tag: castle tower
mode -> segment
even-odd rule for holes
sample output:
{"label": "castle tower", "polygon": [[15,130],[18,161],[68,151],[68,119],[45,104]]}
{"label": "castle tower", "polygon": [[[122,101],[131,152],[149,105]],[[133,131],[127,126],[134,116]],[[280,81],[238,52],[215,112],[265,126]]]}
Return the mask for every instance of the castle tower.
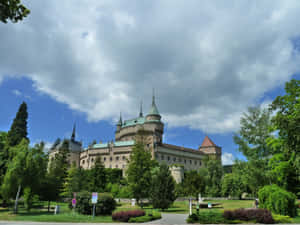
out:
{"label": "castle tower", "polygon": [[73,129],[71,137],[71,141],[75,141],[76,128],[76,124],[74,122]]}
{"label": "castle tower", "polygon": [[120,116],[119,120],[117,124],[117,131],[119,131],[121,129],[122,125],[122,118],[121,113],[120,111]]}
{"label": "castle tower", "polygon": [[152,101],[152,105],[150,110],[146,117],[146,121],[159,121],[160,123],[161,116],[162,115],[160,115],[155,102],[155,98],[154,91],[153,92]]}
{"label": "castle tower", "polygon": [[221,160],[221,147],[218,146],[207,136],[206,135],[202,143],[203,144],[199,147],[199,151],[200,151],[207,155],[211,159],[216,159]]}

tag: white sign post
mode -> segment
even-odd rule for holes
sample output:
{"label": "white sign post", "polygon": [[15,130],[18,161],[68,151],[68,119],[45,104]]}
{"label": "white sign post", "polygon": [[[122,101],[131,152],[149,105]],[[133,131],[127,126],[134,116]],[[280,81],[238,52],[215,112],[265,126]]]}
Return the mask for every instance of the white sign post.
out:
{"label": "white sign post", "polygon": [[98,200],[98,193],[97,192],[93,192],[92,194],[92,198],[93,210],[93,219],[95,215],[95,206]]}

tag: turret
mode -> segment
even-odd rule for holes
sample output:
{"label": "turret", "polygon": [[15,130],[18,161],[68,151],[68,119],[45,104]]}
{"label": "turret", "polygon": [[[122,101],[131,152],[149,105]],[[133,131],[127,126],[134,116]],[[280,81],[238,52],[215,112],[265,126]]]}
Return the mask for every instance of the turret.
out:
{"label": "turret", "polygon": [[118,122],[117,125],[117,131],[119,131],[121,129],[122,125],[122,117],[120,112],[120,117]]}
{"label": "turret", "polygon": [[71,137],[71,141],[73,141],[74,143],[75,139],[76,129],[76,125],[74,122],[73,129]]}
{"label": "turret", "polygon": [[155,103],[155,99],[154,90],[153,92],[152,101],[152,105],[150,110],[146,117],[146,121],[160,121],[161,117],[158,110],[156,105]]}

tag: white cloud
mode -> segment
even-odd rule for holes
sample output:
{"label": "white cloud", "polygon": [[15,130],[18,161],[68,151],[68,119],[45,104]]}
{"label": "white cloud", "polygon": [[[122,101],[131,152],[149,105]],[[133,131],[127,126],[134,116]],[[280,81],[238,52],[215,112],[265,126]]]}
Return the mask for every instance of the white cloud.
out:
{"label": "white cloud", "polygon": [[11,91],[13,92],[12,93],[17,96],[21,96],[22,94],[19,90],[15,89]]}
{"label": "white cloud", "polygon": [[32,0],[23,2],[31,9],[31,14],[21,22],[14,24],[0,24],[0,83],[4,76],[21,74],[33,80],[36,89],[49,95],[56,100],[69,105],[72,109],[86,113],[88,121],[109,120],[117,119],[120,109],[125,118],[138,115],[139,101],[143,98],[147,107],[150,103],[152,86],[156,89],[158,106],[164,120],[171,126],[188,126],[194,129],[200,129],[207,133],[222,133],[236,130],[239,126],[239,119],[242,112],[246,111],[248,106],[257,103],[263,94],[290,79],[291,75],[299,71],[299,52],[295,50],[293,43],[300,35],[298,15],[300,8],[300,2],[296,0],[286,1],[261,1],[257,2],[245,1],[191,1],[182,3],[171,1],[152,1],[146,2],[136,1],[126,4],[122,1],[70,0],[60,1],[46,1]]}
{"label": "white cloud", "polygon": [[233,165],[234,163],[235,158],[232,153],[228,153],[226,152],[222,154],[222,164],[225,165]]}

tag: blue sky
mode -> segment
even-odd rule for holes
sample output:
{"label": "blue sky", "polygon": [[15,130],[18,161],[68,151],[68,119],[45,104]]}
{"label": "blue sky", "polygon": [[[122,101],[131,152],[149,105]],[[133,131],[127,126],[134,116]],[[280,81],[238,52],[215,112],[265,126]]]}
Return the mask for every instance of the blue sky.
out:
{"label": "blue sky", "polygon": [[299,79],[300,59],[299,49],[300,23],[298,16],[300,8],[300,1],[262,1],[258,2],[240,1],[200,1],[179,2],[169,1],[133,1],[126,5],[122,0],[104,1],[92,0],[78,1],[74,5],[74,0],[41,2],[37,0],[23,0],[24,4],[31,10],[31,14],[21,22],[15,24],[9,23],[0,25],[0,102],[2,106],[0,112],[0,130],[8,130],[21,102],[27,101],[29,113],[29,136],[32,143],[42,140],[50,144],[58,137],[69,137],[75,121],[77,126],[77,138],[87,145],[94,140],[111,141],[114,137],[115,124],[121,111],[124,119],[129,119],[138,115],[140,101],[143,100],[144,113],[148,112],[151,101],[152,88],[155,88],[157,104],[165,125],[164,142],[189,147],[197,148],[206,134],[218,145],[223,148],[223,162],[230,163],[235,158],[243,159],[232,140],[233,133],[238,131],[240,118],[250,105],[258,105],[267,106],[276,96],[284,94],[284,84],[293,77]]}

